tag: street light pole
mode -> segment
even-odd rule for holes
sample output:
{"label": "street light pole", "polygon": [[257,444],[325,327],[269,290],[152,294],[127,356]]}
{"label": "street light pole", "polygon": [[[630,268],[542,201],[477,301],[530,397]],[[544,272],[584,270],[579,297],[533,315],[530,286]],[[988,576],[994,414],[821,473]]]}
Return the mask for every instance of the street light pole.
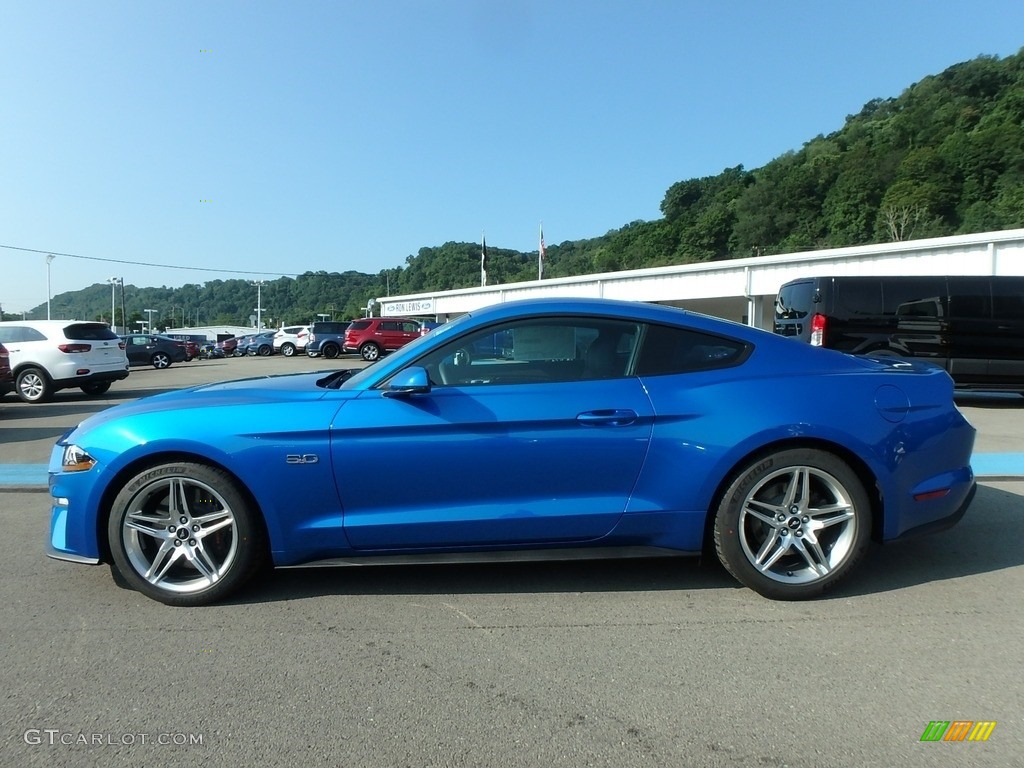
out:
{"label": "street light pole", "polygon": [[114,333],[116,333],[115,313],[116,301],[116,289],[118,282],[118,277],[110,277],[107,281],[111,283],[112,289],[111,318],[111,328]]}
{"label": "street light pole", "polygon": [[52,262],[56,257],[52,254],[48,254],[46,257],[47,273],[47,320],[51,320],[51,275],[50,266]]}
{"label": "street light pole", "polygon": [[252,284],[258,287],[258,299],[256,311],[257,313],[257,322],[256,327],[257,331],[262,331],[262,321],[261,316],[262,312],[261,295],[261,289],[264,281],[256,281]]}

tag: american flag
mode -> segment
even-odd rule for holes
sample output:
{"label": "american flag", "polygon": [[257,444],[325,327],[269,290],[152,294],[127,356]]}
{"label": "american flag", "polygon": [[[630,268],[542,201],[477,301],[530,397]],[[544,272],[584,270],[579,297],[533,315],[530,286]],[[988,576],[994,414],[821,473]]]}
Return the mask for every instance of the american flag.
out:
{"label": "american flag", "polygon": [[545,253],[545,246],[542,222],[540,226],[539,237],[538,273],[538,279],[542,279],[543,277]]}

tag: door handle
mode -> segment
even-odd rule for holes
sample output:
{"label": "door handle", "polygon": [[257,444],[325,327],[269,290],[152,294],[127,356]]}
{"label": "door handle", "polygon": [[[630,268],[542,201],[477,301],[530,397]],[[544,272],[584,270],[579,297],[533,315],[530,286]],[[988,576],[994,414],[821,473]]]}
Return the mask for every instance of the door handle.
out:
{"label": "door handle", "polygon": [[631,409],[604,409],[600,410],[590,411],[578,414],[577,421],[582,425],[595,426],[599,425],[624,426],[634,423],[637,418],[637,413]]}

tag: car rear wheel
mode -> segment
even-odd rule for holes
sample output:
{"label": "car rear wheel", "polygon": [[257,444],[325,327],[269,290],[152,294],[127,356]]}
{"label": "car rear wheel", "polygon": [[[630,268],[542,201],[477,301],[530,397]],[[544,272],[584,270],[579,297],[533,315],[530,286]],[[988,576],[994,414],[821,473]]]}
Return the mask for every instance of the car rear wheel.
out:
{"label": "car rear wheel", "polygon": [[295,355],[296,349],[294,345],[290,343],[286,343],[281,345],[280,351],[282,355],[286,357],[290,357]]}
{"label": "car rear wheel", "polygon": [[360,355],[365,361],[372,362],[378,359],[381,353],[381,349],[375,342],[368,342],[361,347],[360,348]]}
{"label": "car rear wheel", "polygon": [[52,397],[53,388],[49,378],[43,370],[33,367],[23,369],[17,374],[15,386],[21,400],[28,403],[39,403],[48,401]]}
{"label": "car rear wheel", "polygon": [[719,559],[735,578],[761,595],[772,599],[797,600],[820,596],[851,572],[868,547],[871,522],[870,503],[862,482],[846,463],[832,454],[816,449],[791,449],[758,458],[741,469],[727,491],[717,511],[714,524],[714,542]]}
{"label": "car rear wheel", "polygon": [[151,357],[151,364],[158,369],[165,369],[171,365],[171,359],[166,353],[158,352]]}
{"label": "car rear wheel", "polygon": [[242,586],[267,560],[266,538],[257,514],[231,477],[221,470],[192,462],[174,462],[150,468],[132,478],[115,497],[108,523],[108,541],[114,566],[125,584],[162,603],[178,606],[199,606],[222,599]]}
{"label": "car rear wheel", "polygon": [[111,382],[107,381],[103,382],[94,382],[84,385],[80,388],[85,394],[95,396],[101,395],[108,391],[111,386]]}
{"label": "car rear wheel", "polygon": [[337,358],[340,353],[340,348],[335,344],[329,343],[321,346],[320,352],[325,358],[332,359]]}

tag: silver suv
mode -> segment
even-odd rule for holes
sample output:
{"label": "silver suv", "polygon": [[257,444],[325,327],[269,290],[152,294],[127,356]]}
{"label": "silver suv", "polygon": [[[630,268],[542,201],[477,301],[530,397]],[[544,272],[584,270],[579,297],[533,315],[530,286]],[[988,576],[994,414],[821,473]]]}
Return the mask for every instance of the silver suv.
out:
{"label": "silver suv", "polygon": [[0,382],[0,396],[14,390],[22,400],[29,403],[46,402],[58,390],[77,387],[90,396],[104,394],[114,381],[125,379],[129,374],[124,342],[104,323],[62,320],[43,321],[0,321],[0,342],[8,349],[14,382]]}

